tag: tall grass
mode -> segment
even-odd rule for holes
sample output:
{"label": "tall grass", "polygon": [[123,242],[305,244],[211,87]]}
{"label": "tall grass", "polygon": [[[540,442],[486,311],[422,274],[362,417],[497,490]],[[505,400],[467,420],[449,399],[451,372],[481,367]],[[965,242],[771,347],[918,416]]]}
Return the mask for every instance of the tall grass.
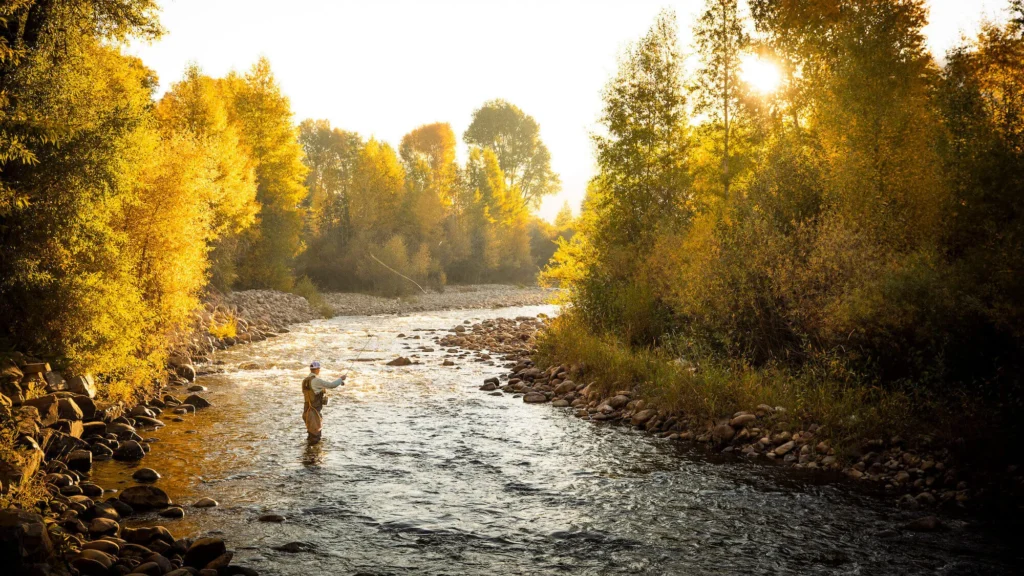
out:
{"label": "tall grass", "polygon": [[824,434],[839,443],[857,438],[884,437],[907,433],[914,428],[917,416],[912,408],[919,400],[898,389],[883,389],[810,370],[798,374],[777,366],[755,367],[738,362],[673,357],[666,347],[636,348],[609,334],[595,334],[570,312],[555,319],[539,338],[538,360],[541,365],[563,364],[579,366],[584,380],[609,395],[618,390],[635,388],[648,405],[701,422],[728,417],[741,410],[753,411],[761,404],[786,408],[781,419],[797,426],[817,425],[824,427]]}

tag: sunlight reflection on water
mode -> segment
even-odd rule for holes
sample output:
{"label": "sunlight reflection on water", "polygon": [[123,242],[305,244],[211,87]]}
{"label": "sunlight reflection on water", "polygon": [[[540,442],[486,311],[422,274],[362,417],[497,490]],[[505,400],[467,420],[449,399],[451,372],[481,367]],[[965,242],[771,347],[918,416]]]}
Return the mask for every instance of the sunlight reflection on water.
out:
{"label": "sunlight reflection on water", "polygon": [[[891,504],[848,492],[844,485],[816,486],[794,482],[788,471],[743,463],[721,464],[688,454],[683,447],[640,434],[581,422],[569,412],[478,392],[482,378],[499,374],[502,369],[455,356],[457,367],[440,367],[446,352],[431,340],[462,320],[553,313],[551,306],[484,311],[451,311],[400,317],[343,317],[300,325],[281,337],[217,354],[225,373],[200,378],[214,406],[182,421],[145,435],[159,439],[141,465],[157,469],[164,477],[159,483],[175,501],[186,504],[187,517],[176,521],[147,517],[143,522],[164,524],[177,535],[222,534],[237,552],[236,561],[268,574],[552,574],[988,574],[1008,572],[1010,553],[976,533],[915,535],[893,530],[908,518],[892,510]],[[324,442],[313,447],[306,445],[299,385],[310,359],[320,358],[326,378],[350,371],[348,385],[333,393],[324,413]],[[126,487],[135,466],[109,462],[97,465],[95,477],[103,487]],[[401,353],[423,363],[398,369],[383,365]],[[271,549],[291,541],[307,543],[308,551],[292,554]],[[187,506],[204,495],[220,501],[220,507],[200,510]],[[270,511],[288,517],[284,524],[260,524],[255,518]],[[399,332],[422,339],[396,338]]]}

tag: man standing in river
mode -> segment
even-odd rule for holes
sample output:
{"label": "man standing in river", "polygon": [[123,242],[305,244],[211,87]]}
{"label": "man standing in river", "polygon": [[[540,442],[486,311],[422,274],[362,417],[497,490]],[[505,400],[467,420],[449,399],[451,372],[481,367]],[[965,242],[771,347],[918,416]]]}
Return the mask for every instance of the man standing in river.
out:
{"label": "man standing in river", "polygon": [[310,366],[310,373],[302,382],[302,389],[304,400],[303,417],[308,433],[308,441],[312,443],[319,442],[321,437],[322,421],[321,411],[325,402],[325,391],[343,385],[346,376],[342,376],[332,382],[321,379],[319,375],[321,366],[319,361],[313,361]]}

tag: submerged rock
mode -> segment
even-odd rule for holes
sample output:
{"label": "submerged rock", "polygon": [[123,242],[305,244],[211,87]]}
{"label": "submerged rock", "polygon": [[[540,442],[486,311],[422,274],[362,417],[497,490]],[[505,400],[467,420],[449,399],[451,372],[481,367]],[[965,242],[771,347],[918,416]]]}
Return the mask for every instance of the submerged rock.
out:
{"label": "submerged rock", "polygon": [[146,486],[133,486],[126,489],[120,494],[119,499],[133,508],[139,510],[143,510],[161,508],[165,508],[169,506],[171,502],[167,494],[161,489],[157,487],[145,485]]}

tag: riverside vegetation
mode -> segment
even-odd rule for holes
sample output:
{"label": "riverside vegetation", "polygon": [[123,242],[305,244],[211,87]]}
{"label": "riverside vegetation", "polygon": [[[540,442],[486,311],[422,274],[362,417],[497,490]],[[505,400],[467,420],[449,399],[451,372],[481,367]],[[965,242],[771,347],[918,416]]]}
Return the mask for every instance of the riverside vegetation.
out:
{"label": "riverside vegetation", "polygon": [[[922,32],[928,16],[924,1],[840,0],[810,4],[752,0],[746,15],[734,0],[710,0],[694,28],[696,70],[685,74],[674,15],[663,12],[648,33],[628,50],[604,92],[603,128],[594,136],[599,172],[590,185],[575,237],[561,245],[543,278],[566,289],[569,308],[547,328],[539,356],[549,365],[580,366],[603,394],[633,389],[648,406],[700,422],[719,423],[761,405],[782,406],[796,430],[811,430],[853,463],[863,454],[866,439],[925,452],[937,443],[954,453],[964,467],[1020,482],[1022,402],[1024,219],[1024,4],[1012,2],[1009,22],[984,24],[979,34],[937,59],[927,50]],[[776,63],[783,75],[777,91],[760,94],[740,78],[742,58],[752,53]]]}

